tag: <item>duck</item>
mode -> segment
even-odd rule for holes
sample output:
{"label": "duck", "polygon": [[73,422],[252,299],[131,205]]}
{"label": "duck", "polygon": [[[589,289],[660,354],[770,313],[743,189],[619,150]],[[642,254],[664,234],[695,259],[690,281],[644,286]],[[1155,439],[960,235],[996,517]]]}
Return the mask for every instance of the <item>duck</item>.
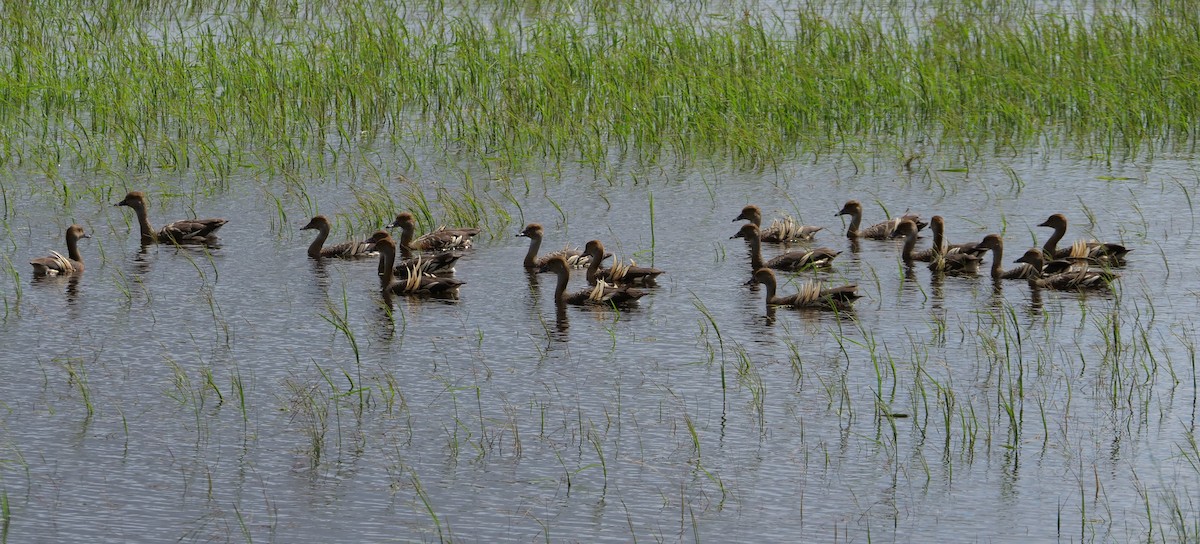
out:
{"label": "duck", "polygon": [[387,295],[401,295],[430,296],[444,298],[458,298],[460,287],[467,282],[451,277],[443,277],[412,273],[406,278],[396,279],[394,272],[394,265],[397,245],[390,235],[375,242],[376,249],[379,254],[380,260],[379,268],[381,272],[381,290]]}
{"label": "duck", "polygon": [[316,238],[310,245],[307,251],[308,256],[313,259],[332,258],[355,259],[353,258],[373,257],[377,255],[373,242],[367,241],[348,241],[327,247],[322,247],[329,235],[331,228],[331,223],[325,215],[317,215],[299,230],[317,230],[318,234]]}
{"label": "duck", "polygon": [[746,205],[732,222],[746,220],[760,229],[760,238],[761,242],[776,243],[799,241],[812,241],[818,231],[824,230],[825,227],[801,225],[788,216],[781,219],[775,219],[766,229],[762,228],[762,214],[760,208],[754,205]]}
{"label": "duck", "polygon": [[[967,253],[949,253],[947,254],[937,254],[929,263],[929,269],[934,272],[955,275],[977,274],[982,259],[975,255]],[[905,240],[901,256],[906,266],[912,266],[914,260],[912,252],[916,244],[918,227],[913,221],[905,219],[899,222],[896,231],[897,236],[904,236]]]}
{"label": "duck", "polygon": [[52,251],[50,256],[32,259],[29,263],[33,268],[34,277],[80,274],[84,271],[84,263],[77,246],[78,240],[90,237],[80,225],[72,224],[66,231],[65,237],[68,255],[64,256],[56,251]]}
{"label": "duck", "polygon": [[615,286],[602,281],[597,281],[594,287],[570,294],[565,293],[570,279],[570,266],[564,257],[555,255],[549,257],[546,264],[548,271],[557,274],[557,281],[555,289],[555,300],[557,304],[587,305],[625,308],[636,306],[639,299],[645,295],[645,291],[625,286]]}
{"label": "duck", "polygon": [[1074,244],[1068,248],[1058,248],[1057,245],[1064,236],[1068,225],[1066,216],[1057,212],[1036,226],[1052,228],[1054,232],[1047,240],[1042,248],[1047,259],[1078,258],[1085,258],[1093,264],[1123,265],[1126,255],[1132,250],[1120,244],[1112,243],[1103,243],[1095,240],[1085,241],[1082,245]]}
{"label": "duck", "polygon": [[933,261],[937,255],[965,252],[981,257],[985,254],[987,250],[981,250],[976,243],[971,242],[955,244],[948,243],[945,236],[945,225],[944,218],[938,214],[930,219],[929,226],[933,233],[932,246],[928,249],[914,252],[912,260],[927,262]]}
{"label": "duck", "polygon": [[537,254],[544,236],[544,229],[540,223],[529,223],[524,229],[516,234],[517,237],[527,237],[531,241],[523,263],[525,270],[536,273],[545,273],[550,272],[548,265],[549,260],[556,256],[562,257],[570,268],[582,269],[587,267],[591,261],[590,257],[579,250],[568,247],[553,252],[539,258]]}
{"label": "duck", "polygon": [[1036,270],[1040,271],[1037,275],[1029,280],[1031,286],[1061,290],[1111,289],[1111,283],[1121,276],[1108,270],[1087,266],[1086,259],[1081,258],[1064,270],[1053,273],[1046,273],[1044,263],[1044,248],[1040,250],[1035,248],[1026,251],[1016,262],[1028,264]]}
{"label": "duck", "polygon": [[1023,262],[1018,267],[1005,271],[1003,267],[1003,240],[998,234],[988,234],[976,246],[984,251],[991,250],[993,259],[990,273],[993,280],[1010,279],[1027,279],[1035,278],[1041,275],[1041,271],[1036,269],[1030,264]]}
{"label": "duck", "polygon": [[591,240],[585,244],[584,254],[589,256],[590,261],[587,270],[587,280],[589,285],[597,285],[597,282],[602,281],[617,285],[655,285],[657,276],[666,273],[658,268],[637,266],[632,260],[628,266],[617,261],[612,268],[603,269],[599,268],[605,254],[605,248],[599,240]]}
{"label": "duck", "polygon": [[[447,251],[430,255],[421,255],[413,256],[411,251],[401,249],[403,258],[398,262],[394,262],[393,273],[397,278],[407,278],[414,274],[444,276],[453,274],[458,260],[462,257],[461,253]],[[387,231],[379,230],[374,233],[365,242],[374,245],[385,239],[391,240],[394,246],[396,242]],[[382,260],[378,273],[383,275]]]}
{"label": "duck", "polygon": [[851,311],[853,302],[861,297],[857,292],[857,286],[852,284],[829,288],[823,288],[821,283],[809,281],[801,284],[798,293],[786,296],[776,296],[777,282],[774,272],[768,268],[759,268],[752,273],[754,281],[765,286],[766,290],[766,304],[769,310],[773,306],[786,306],[794,308],[833,309],[844,311]]}
{"label": "duck", "polygon": [[225,218],[192,219],[176,221],[168,224],[156,231],[151,227],[147,215],[145,194],[139,191],[133,191],[128,193],[122,201],[118,202],[113,206],[127,206],[134,210],[139,224],[141,241],[145,244],[152,243],[172,243],[176,244],[193,243],[210,243],[215,237],[215,232],[222,226],[228,222]]}
{"label": "duck", "polygon": [[852,238],[887,239],[899,236],[896,230],[902,220],[907,220],[913,222],[918,231],[928,225],[916,214],[907,214],[871,226],[860,230],[863,210],[860,202],[856,200],[849,200],[835,216],[851,215],[851,222],[847,229],[846,236]]}
{"label": "duck", "polygon": [[826,267],[831,266],[832,262],[841,252],[825,247],[821,247],[806,251],[791,251],[778,256],[764,263],[761,255],[760,230],[753,223],[746,223],[729,239],[744,238],[749,248],[752,270],[757,270],[761,268],[768,268],[789,271],[795,271],[807,268]]}
{"label": "duck", "polygon": [[394,221],[384,227],[388,229],[401,228],[402,234],[399,246],[404,249],[422,251],[439,251],[469,249],[472,244],[472,237],[480,233],[480,228],[451,228],[441,227],[431,232],[414,239],[414,234],[416,223],[412,214],[408,212],[402,212],[396,216]]}

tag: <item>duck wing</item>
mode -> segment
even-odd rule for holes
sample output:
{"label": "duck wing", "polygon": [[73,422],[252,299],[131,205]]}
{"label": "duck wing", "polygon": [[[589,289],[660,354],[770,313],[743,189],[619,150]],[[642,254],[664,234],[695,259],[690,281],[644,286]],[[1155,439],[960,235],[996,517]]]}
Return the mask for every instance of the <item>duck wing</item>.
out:
{"label": "duck wing", "polygon": [[219,218],[207,218],[175,221],[166,225],[159,230],[158,235],[160,239],[164,239],[178,243],[193,242],[201,242],[211,238],[220,227],[227,223],[227,219]]}

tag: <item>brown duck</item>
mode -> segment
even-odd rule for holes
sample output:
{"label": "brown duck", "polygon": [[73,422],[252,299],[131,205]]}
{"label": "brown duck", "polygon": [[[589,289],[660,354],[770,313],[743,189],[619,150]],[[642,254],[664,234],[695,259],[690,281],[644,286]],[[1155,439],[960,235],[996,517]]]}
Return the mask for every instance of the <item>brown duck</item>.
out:
{"label": "brown duck", "polygon": [[480,233],[480,228],[451,228],[441,227],[431,232],[414,239],[416,223],[412,213],[402,212],[396,216],[394,221],[384,227],[388,229],[401,228],[402,234],[399,246],[404,249],[419,251],[440,251],[464,249],[470,248],[472,244],[472,237]]}
{"label": "brown duck", "polygon": [[547,265],[553,257],[562,257],[569,268],[586,268],[590,262],[590,257],[579,250],[568,247],[550,253],[539,258],[538,253],[545,232],[541,224],[535,223],[529,223],[521,232],[517,233],[517,237],[526,237],[530,239],[529,249],[523,262],[524,268],[532,272],[541,273],[551,272]]}
{"label": "brown duck", "polygon": [[1085,241],[1081,244],[1078,242],[1067,248],[1058,248],[1057,245],[1064,236],[1068,225],[1066,216],[1062,214],[1054,214],[1037,226],[1053,228],[1053,234],[1048,238],[1043,247],[1043,251],[1047,259],[1055,259],[1072,258],[1077,259],[1084,258],[1093,264],[1124,265],[1125,256],[1132,250],[1120,244],[1112,243],[1103,243],[1095,240]]}
{"label": "brown duck", "polygon": [[555,273],[557,277],[555,292],[555,302],[561,304],[604,306],[621,308],[635,306],[640,298],[644,296],[647,292],[626,286],[614,286],[600,281],[593,287],[569,294],[565,292],[570,278],[570,267],[562,256],[551,256],[547,261],[546,265],[549,272]]}
{"label": "brown duck", "polygon": [[753,275],[754,281],[765,286],[766,290],[766,304],[768,309],[772,306],[785,306],[795,308],[834,309],[845,311],[851,310],[854,301],[861,297],[857,293],[857,285],[846,285],[830,288],[823,288],[820,282],[806,282],[800,285],[799,290],[796,294],[781,296],[776,295],[777,286],[776,277],[770,269],[760,268],[755,271]]}
{"label": "brown duck", "polygon": [[318,230],[318,235],[310,245],[307,252],[308,256],[313,259],[332,258],[350,259],[377,256],[373,242],[368,241],[348,241],[327,247],[323,246],[329,235],[331,228],[330,222],[325,215],[317,215],[299,230]]}
{"label": "brown duck", "polygon": [[1087,266],[1086,260],[1081,260],[1062,271],[1048,274],[1044,272],[1045,267],[1043,251],[1036,249],[1030,249],[1021,257],[1014,262],[1030,264],[1035,270],[1044,271],[1028,282],[1035,287],[1065,290],[1111,289],[1112,283],[1121,276],[1108,270]]}
{"label": "brown duck", "polygon": [[991,277],[995,280],[1006,279],[1030,279],[1040,276],[1041,272],[1028,263],[1021,263],[1018,267],[1008,270],[1003,270],[1003,240],[998,234],[987,234],[977,246],[985,251],[990,250],[992,254],[992,264],[990,268]]}
{"label": "brown duck", "polygon": [[145,195],[141,192],[135,191],[128,193],[123,200],[115,204],[115,206],[127,206],[134,210],[139,224],[140,234],[142,243],[173,243],[178,244],[211,242],[215,237],[215,232],[226,223],[227,219],[217,218],[179,220],[168,224],[156,231],[151,225],[147,216]]}
{"label": "brown duck", "polygon": [[[397,278],[407,278],[415,274],[420,275],[429,275],[446,276],[454,273],[456,262],[461,258],[462,254],[448,251],[434,254],[419,254],[414,256],[409,252],[402,252],[406,256],[401,260],[394,262],[393,273]],[[387,231],[378,230],[365,242],[374,245],[385,239],[390,240],[394,246],[396,242]],[[382,260],[381,259],[378,274],[383,275]]]}
{"label": "brown duck", "polygon": [[981,257],[985,254],[987,250],[979,248],[977,243],[970,242],[955,244],[950,244],[945,237],[945,222],[943,216],[936,215],[931,218],[929,226],[933,234],[932,246],[928,249],[914,252],[913,260],[925,262],[932,262],[936,256],[941,255],[964,252]]}
{"label": "brown duck", "polygon": [[927,225],[921,220],[918,214],[908,214],[879,223],[860,230],[863,210],[861,202],[854,200],[849,200],[835,216],[850,215],[851,221],[845,235],[850,238],[886,239],[900,236],[895,232],[901,221],[906,220],[912,221],[919,231]]}
{"label": "brown duck", "polygon": [[825,227],[801,225],[789,216],[780,219],[776,219],[766,228],[762,227],[762,214],[760,208],[754,205],[746,205],[732,222],[746,220],[760,229],[759,234],[761,242],[774,243],[781,243],[797,241],[812,241],[817,233]]}
{"label": "brown duck", "polygon": [[395,241],[389,236],[376,241],[376,248],[380,256],[381,284],[381,289],[387,294],[440,297],[445,298],[457,298],[459,294],[459,288],[466,283],[458,278],[433,276],[422,274],[411,274],[406,278],[396,279],[394,273],[394,266],[397,247]]}
{"label": "brown duck", "polygon": [[616,285],[654,285],[658,276],[666,272],[657,268],[637,266],[633,261],[628,265],[618,262],[611,268],[601,269],[600,265],[606,252],[602,243],[598,240],[591,240],[585,244],[584,253],[590,259],[587,271],[587,280],[589,285],[595,285],[600,281]]}
{"label": "brown duck", "polygon": [[[950,253],[948,254],[938,254],[929,264],[929,269],[934,272],[955,275],[961,274],[966,275],[978,273],[981,258],[970,253]],[[906,238],[902,250],[902,258],[906,266],[912,266],[914,260],[912,253],[915,246],[917,237],[917,225],[909,220],[901,220],[896,230],[896,234]]]}
{"label": "brown duck", "polygon": [[754,224],[746,223],[731,238],[742,238],[746,240],[750,256],[752,270],[757,270],[763,267],[788,271],[795,271],[809,268],[826,267],[830,266],[834,258],[842,252],[823,247],[805,251],[792,251],[779,255],[764,263],[761,253],[760,231]]}
{"label": "brown duck", "polygon": [[77,246],[78,240],[90,237],[80,225],[71,225],[66,231],[65,239],[68,253],[65,257],[59,253],[51,250],[51,256],[36,258],[29,262],[33,269],[34,277],[78,274],[84,271],[83,260]]}

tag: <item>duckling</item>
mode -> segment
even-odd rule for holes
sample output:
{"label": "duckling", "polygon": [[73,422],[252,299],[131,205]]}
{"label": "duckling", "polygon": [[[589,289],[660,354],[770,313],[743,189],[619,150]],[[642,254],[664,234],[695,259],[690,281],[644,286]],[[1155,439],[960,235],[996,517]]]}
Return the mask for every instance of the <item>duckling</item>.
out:
{"label": "duckling", "polygon": [[413,214],[406,212],[399,213],[393,222],[384,227],[388,229],[401,228],[402,232],[399,246],[403,249],[421,251],[439,251],[465,249],[471,248],[472,238],[481,231],[477,228],[449,228],[441,227],[431,232],[414,239],[416,224]]}
{"label": "duckling", "polygon": [[1037,226],[1052,228],[1054,232],[1046,241],[1043,248],[1046,258],[1052,259],[1073,258],[1086,258],[1091,264],[1104,264],[1116,266],[1124,265],[1126,255],[1132,250],[1122,245],[1114,243],[1103,243],[1095,240],[1085,241],[1082,246],[1074,244],[1069,248],[1056,248],[1058,244],[1064,236],[1067,229],[1067,218],[1062,214],[1054,214]]}
{"label": "duckling", "polygon": [[210,243],[215,237],[215,232],[222,226],[227,223],[227,219],[217,218],[182,220],[169,223],[156,232],[149,222],[146,209],[146,198],[142,192],[134,191],[128,193],[123,200],[115,204],[115,206],[127,206],[134,210],[139,224],[141,241],[145,244],[158,242],[179,244],[190,243]]}
{"label": "duckling", "polygon": [[744,238],[747,243],[751,260],[752,271],[761,268],[770,268],[788,271],[793,271],[810,268],[831,266],[832,262],[841,252],[829,248],[823,247],[805,251],[793,251],[782,254],[764,263],[761,255],[760,232],[758,228],[750,222],[743,225],[731,239],[738,238]]}
{"label": "duckling", "polygon": [[531,272],[540,273],[551,272],[547,266],[550,259],[556,256],[563,258],[569,267],[578,269],[585,268],[590,264],[591,258],[579,250],[568,247],[550,253],[539,258],[537,255],[545,232],[541,224],[535,223],[529,223],[521,232],[517,233],[517,237],[526,237],[530,239],[530,244],[523,263],[525,269]]}
{"label": "duckling", "polygon": [[846,237],[853,238],[886,239],[900,236],[895,232],[901,221],[908,220],[913,222],[918,231],[926,226],[925,222],[921,221],[919,215],[913,214],[907,214],[871,226],[860,230],[863,210],[861,203],[856,200],[849,200],[835,216],[851,215],[851,222],[846,233]]}
{"label": "duckling", "polygon": [[632,260],[628,266],[617,261],[612,268],[604,269],[599,268],[605,254],[604,245],[598,240],[591,240],[585,244],[584,254],[589,256],[590,260],[587,270],[588,285],[596,285],[600,280],[617,285],[641,285],[648,286],[656,284],[656,278],[665,272],[657,268],[637,266]]}
{"label": "duckling", "polygon": [[766,229],[762,228],[762,212],[756,205],[746,205],[733,221],[745,220],[760,228],[760,238],[761,242],[778,243],[797,241],[812,241],[817,233],[825,228],[823,227],[801,225],[789,216],[781,219],[775,219]]}
{"label": "duckling", "polygon": [[753,274],[754,281],[765,286],[766,290],[766,304],[768,309],[772,306],[786,306],[796,308],[835,309],[842,311],[848,311],[852,309],[853,302],[859,298],[856,285],[846,285],[830,288],[823,288],[820,282],[806,282],[800,285],[799,292],[788,296],[776,296],[777,282],[774,274],[769,268],[758,268]]}
{"label": "duckling", "polygon": [[77,246],[78,239],[91,238],[80,225],[71,225],[66,231],[65,237],[68,253],[66,257],[55,251],[51,251],[51,256],[32,259],[29,263],[33,268],[34,277],[78,274],[84,271],[83,260]]}
{"label": "duckling", "polygon": [[621,308],[636,306],[640,298],[644,296],[646,292],[626,286],[613,286],[599,280],[594,287],[570,294],[565,293],[570,279],[570,267],[564,257],[555,255],[548,259],[546,264],[548,271],[557,274],[557,281],[554,295],[556,303],[561,304],[604,306]]}
{"label": "duckling", "polygon": [[395,279],[393,268],[396,254],[396,242],[389,236],[374,242],[380,257],[381,283],[381,290],[386,294],[429,296],[445,298],[458,298],[460,287],[466,283],[456,278],[448,277],[440,277],[421,274],[410,271],[409,277],[402,279]]}
{"label": "duckling", "polygon": [[350,259],[377,256],[374,244],[368,241],[348,241],[327,247],[322,247],[329,235],[331,228],[330,222],[325,215],[317,215],[299,230],[318,230],[318,235],[309,247],[307,253],[311,259],[336,258]]}

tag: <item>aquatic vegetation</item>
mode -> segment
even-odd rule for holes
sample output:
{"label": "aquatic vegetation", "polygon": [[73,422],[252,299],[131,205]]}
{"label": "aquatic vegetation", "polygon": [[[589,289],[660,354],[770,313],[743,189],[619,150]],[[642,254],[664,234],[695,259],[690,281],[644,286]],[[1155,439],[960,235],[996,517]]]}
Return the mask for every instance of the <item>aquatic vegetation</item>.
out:
{"label": "aquatic vegetation", "polygon": [[[1042,138],[1065,141],[1087,154],[1111,159],[1152,150],[1151,141],[1185,144],[1200,114],[1195,63],[1200,16],[1168,3],[1131,11],[1096,6],[1091,17],[1067,17],[988,5],[930,2],[928,16],[915,23],[901,13],[850,8],[829,19],[811,4],[784,11],[788,18],[747,9],[726,14],[634,4],[544,2],[526,11],[505,3],[485,8],[467,1],[460,10],[420,1],[400,5],[361,0],[336,6],[319,3],[298,14],[297,6],[272,2],[199,7],[37,2],[5,6],[0,52],[12,69],[0,72],[6,107],[0,116],[2,164],[35,166],[53,180],[64,164],[92,170],[194,170],[217,181],[248,164],[287,175],[298,171],[325,172],[353,158],[359,146],[396,145],[414,138],[450,148],[504,170],[532,162],[580,161],[603,173],[612,150],[654,162],[672,157],[689,163],[698,154],[725,153],[744,165],[769,164],[797,155],[852,151],[861,144],[900,151],[895,161],[911,167],[924,161],[917,142],[932,133],[942,144],[975,154],[1034,145]],[[491,16],[487,21],[470,16],[480,7]],[[577,17],[551,17],[567,9]]]}

